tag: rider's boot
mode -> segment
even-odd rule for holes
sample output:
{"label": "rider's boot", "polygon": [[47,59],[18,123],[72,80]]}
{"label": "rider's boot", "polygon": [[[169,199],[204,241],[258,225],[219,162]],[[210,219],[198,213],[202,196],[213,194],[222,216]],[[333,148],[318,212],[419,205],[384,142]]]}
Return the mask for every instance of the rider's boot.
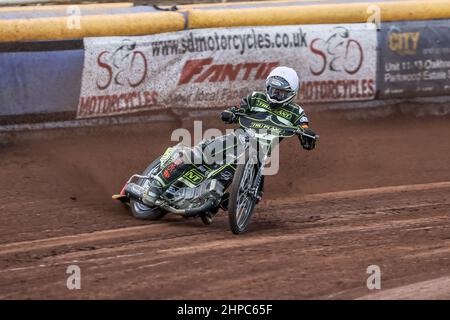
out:
{"label": "rider's boot", "polygon": [[146,193],[145,192],[142,198],[143,203],[150,206],[155,206],[156,202],[159,198],[162,192],[163,188],[160,183],[156,180],[152,180],[148,189]]}
{"label": "rider's boot", "polygon": [[213,220],[215,216],[218,212],[218,208],[212,211],[209,211],[201,215],[202,222],[206,225],[208,225],[212,224]]}
{"label": "rider's boot", "polygon": [[257,195],[256,196],[256,203],[259,203],[262,199],[263,195],[263,191],[258,191]]}

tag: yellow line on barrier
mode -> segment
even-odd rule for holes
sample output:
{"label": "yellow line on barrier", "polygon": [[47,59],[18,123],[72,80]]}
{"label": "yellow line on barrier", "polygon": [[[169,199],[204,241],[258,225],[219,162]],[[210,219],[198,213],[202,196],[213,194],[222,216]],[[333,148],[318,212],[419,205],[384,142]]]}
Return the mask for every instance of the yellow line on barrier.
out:
{"label": "yellow line on barrier", "polygon": [[0,12],[18,12],[41,11],[58,11],[62,10],[65,11],[69,7],[74,5],[80,8],[81,10],[86,9],[86,10],[93,9],[111,9],[132,7],[134,3],[130,2],[122,2],[120,3],[109,3],[87,4],[83,4],[61,5],[55,5],[33,6],[22,6],[4,7],[0,7]]}
{"label": "yellow line on barrier", "polygon": [[0,42],[19,41],[46,40],[79,39],[84,37],[103,36],[130,35],[142,35],[159,33],[183,30],[185,21],[182,13],[170,12],[159,12],[155,13],[142,13],[111,15],[100,15],[84,16],[80,17],[80,24],[81,28],[71,28],[72,24],[67,17],[42,18],[36,19],[4,20],[0,20]]}
{"label": "yellow line on barrier", "polygon": [[216,9],[207,10],[191,9],[187,10],[189,14],[189,28],[203,28],[249,26],[276,25],[309,24],[350,23],[366,22],[373,13],[370,8],[379,8],[381,15],[381,21],[416,20],[422,20],[450,18],[450,0],[415,0],[413,1],[371,2],[349,3],[332,3],[314,4],[302,6],[286,6],[254,8],[224,9],[226,10]]}

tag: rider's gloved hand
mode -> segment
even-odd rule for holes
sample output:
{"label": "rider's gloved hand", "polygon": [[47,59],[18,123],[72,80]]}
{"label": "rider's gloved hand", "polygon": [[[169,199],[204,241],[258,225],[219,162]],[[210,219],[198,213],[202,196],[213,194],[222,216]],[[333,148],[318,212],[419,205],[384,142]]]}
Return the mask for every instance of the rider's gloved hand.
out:
{"label": "rider's gloved hand", "polygon": [[[308,137],[301,135],[300,134],[299,139],[301,144],[304,150],[312,150],[315,148],[316,144],[316,140],[317,139]],[[306,128],[305,130],[304,128],[304,134],[306,134],[310,136],[316,137],[316,133],[311,129],[310,128]]]}
{"label": "rider's gloved hand", "polygon": [[221,114],[221,120],[227,123],[234,123],[236,119],[236,116],[232,110],[223,110]]}

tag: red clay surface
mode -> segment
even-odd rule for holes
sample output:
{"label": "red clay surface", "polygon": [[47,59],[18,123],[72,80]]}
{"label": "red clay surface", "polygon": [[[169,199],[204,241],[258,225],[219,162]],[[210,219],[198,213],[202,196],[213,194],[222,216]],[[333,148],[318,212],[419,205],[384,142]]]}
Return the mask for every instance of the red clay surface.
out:
{"label": "red clay surface", "polygon": [[[0,205],[0,298],[79,299],[86,298],[195,299],[331,299],[450,298],[450,243],[450,129],[448,117],[412,117],[393,115],[387,118],[346,120],[345,115],[332,113],[312,113],[312,123],[322,137],[317,150],[309,153],[300,149],[295,138],[282,143],[281,167],[279,175],[266,178],[266,196],[257,208],[247,235],[235,236],[229,231],[226,213],[220,212],[212,226],[204,226],[199,219],[185,219],[171,215],[158,222],[139,221],[133,218],[128,210],[110,198],[131,174],[142,171],[149,162],[171,145],[170,136],[172,130],[181,127],[192,128],[192,119],[157,124],[43,131],[2,136],[0,146],[0,174],[2,201]],[[68,290],[66,268],[74,263],[81,268],[81,290]],[[381,269],[381,290],[367,290],[368,265],[378,265]],[[212,127],[226,128],[213,118],[204,123],[204,129]]]}

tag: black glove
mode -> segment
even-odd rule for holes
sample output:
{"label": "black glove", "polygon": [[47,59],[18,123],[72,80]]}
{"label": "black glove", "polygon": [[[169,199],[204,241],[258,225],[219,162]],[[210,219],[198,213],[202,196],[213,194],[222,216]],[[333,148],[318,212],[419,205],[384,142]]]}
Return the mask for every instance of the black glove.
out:
{"label": "black glove", "polygon": [[236,119],[236,116],[233,111],[229,110],[225,110],[221,112],[221,120],[227,123],[234,123]]}
{"label": "black glove", "polygon": [[[308,137],[301,135],[300,134],[299,139],[301,144],[304,150],[312,150],[315,148],[316,144],[316,139],[314,138]],[[312,130],[308,128],[304,130],[304,134],[306,134],[310,136],[316,137],[316,133]]]}

